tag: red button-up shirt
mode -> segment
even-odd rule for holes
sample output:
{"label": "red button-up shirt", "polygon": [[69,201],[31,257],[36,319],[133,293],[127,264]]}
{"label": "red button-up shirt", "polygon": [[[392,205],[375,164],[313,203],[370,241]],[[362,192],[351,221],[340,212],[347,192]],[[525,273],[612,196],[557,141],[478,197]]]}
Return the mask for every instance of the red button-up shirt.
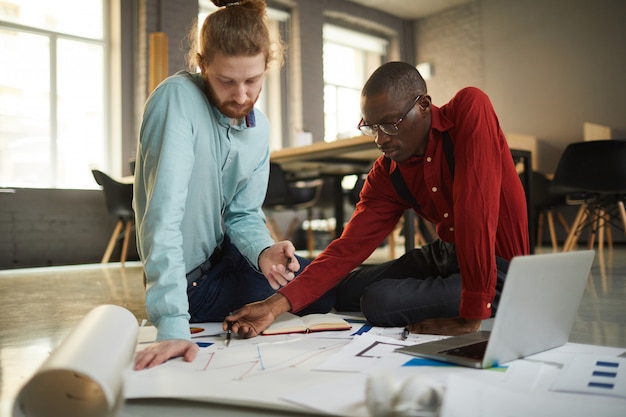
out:
{"label": "red button-up shirt", "polygon": [[[496,282],[496,256],[509,260],[514,256],[529,254],[528,221],[524,191],[505,138],[490,100],[483,92],[475,88],[464,88],[451,101],[440,108],[432,106],[431,130],[424,156],[415,156],[399,164],[393,162],[388,170],[380,156],[369,173],[354,213],[340,238],[333,241],[299,276],[280,291],[289,301],[294,312],[306,306],[337,284],[353,269],[361,264],[391,232],[404,212],[410,205],[397,194],[388,173],[398,168],[420,207],[417,214],[435,224],[440,239],[455,244],[462,278],[460,316],[469,319],[485,319],[490,317]],[[442,147],[442,132],[449,130],[454,152],[454,180]]]}

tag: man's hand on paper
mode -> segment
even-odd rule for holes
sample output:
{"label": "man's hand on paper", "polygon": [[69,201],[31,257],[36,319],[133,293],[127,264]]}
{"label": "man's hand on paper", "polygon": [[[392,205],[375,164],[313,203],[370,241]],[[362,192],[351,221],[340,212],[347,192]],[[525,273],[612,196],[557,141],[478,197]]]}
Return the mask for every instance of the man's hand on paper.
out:
{"label": "man's hand on paper", "polygon": [[198,352],[199,348],[197,344],[186,340],[174,339],[176,340],[165,340],[157,342],[142,351],[137,352],[135,360],[134,370],[138,370],[155,367],[173,358],[182,356],[185,362],[190,362],[194,360]]}
{"label": "man's hand on paper", "polygon": [[438,318],[426,319],[420,322],[407,326],[411,333],[432,334],[453,336],[462,334],[475,332],[479,330],[482,321],[474,319],[467,319],[456,317],[458,318]]}
{"label": "man's hand on paper", "polygon": [[278,315],[290,310],[291,306],[288,300],[281,293],[277,293],[264,300],[246,305],[226,317],[223,323],[223,329],[227,330],[229,324],[232,324],[232,331],[244,338],[249,338],[257,336],[272,324]]}
{"label": "man's hand on paper", "polygon": [[258,260],[259,267],[261,271],[267,279],[271,287],[275,290],[285,285],[295,277],[295,273],[300,269],[300,265],[295,256],[295,248],[292,242],[286,240],[278,242],[262,251]]}

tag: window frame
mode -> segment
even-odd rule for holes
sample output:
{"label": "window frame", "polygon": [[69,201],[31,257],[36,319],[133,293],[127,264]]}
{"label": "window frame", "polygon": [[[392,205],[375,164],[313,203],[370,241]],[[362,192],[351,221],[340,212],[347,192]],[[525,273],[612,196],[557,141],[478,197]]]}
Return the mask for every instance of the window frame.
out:
{"label": "window frame", "polygon": [[[322,47],[324,51],[328,43],[355,50],[362,55],[362,70],[360,74],[354,74],[356,79],[361,80],[354,85],[340,84],[327,79],[323,73],[324,97],[324,142],[332,142],[347,137],[359,136],[361,134],[356,127],[358,119],[354,122],[354,128],[344,132],[340,130],[340,120],[344,120],[341,109],[346,108],[360,108],[359,102],[348,106],[339,103],[337,91],[344,90],[351,91],[359,96],[364,82],[374,70],[383,63],[387,61],[392,43],[391,39],[383,34],[360,30],[350,26],[346,26],[333,21],[327,21],[323,25]],[[329,107],[328,98],[326,93],[329,87],[335,90],[334,98],[337,103],[333,106],[336,110],[333,116],[335,122],[335,136],[328,136],[332,134],[327,132]],[[361,45],[365,43],[370,45],[366,48],[354,46]],[[376,53],[379,59],[373,58]],[[324,52],[322,59],[325,59]]]}
{"label": "window frame", "polygon": [[97,188],[97,184],[93,181],[93,187],[89,187],[92,172],[86,171],[83,184],[64,184],[59,177],[60,162],[61,158],[70,156],[60,153],[59,145],[62,139],[59,130],[59,86],[58,71],[60,66],[59,61],[59,43],[64,41],[77,42],[100,47],[102,51],[102,84],[99,88],[102,92],[102,101],[100,105],[102,109],[102,141],[99,145],[104,150],[103,161],[105,166],[109,166],[111,159],[111,143],[109,139],[111,130],[111,96],[110,92],[111,78],[110,61],[110,15],[107,1],[102,0],[102,38],[94,38],[83,36],[31,26],[4,20],[0,20],[0,29],[20,33],[30,34],[47,38],[49,44],[48,69],[49,94],[48,99],[48,130],[47,134],[49,139],[49,169],[47,181],[38,183],[22,184],[19,180],[0,178],[0,187],[36,188],[51,189],[82,189]]}

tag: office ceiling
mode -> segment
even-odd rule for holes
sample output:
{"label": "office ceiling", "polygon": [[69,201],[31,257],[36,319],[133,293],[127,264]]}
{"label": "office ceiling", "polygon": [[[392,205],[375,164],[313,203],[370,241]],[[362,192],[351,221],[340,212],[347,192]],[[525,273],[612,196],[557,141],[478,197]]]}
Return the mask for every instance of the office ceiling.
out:
{"label": "office ceiling", "polygon": [[412,20],[422,18],[456,6],[472,2],[473,0],[348,0],[356,3],[371,8],[380,10],[392,15],[405,19]]}

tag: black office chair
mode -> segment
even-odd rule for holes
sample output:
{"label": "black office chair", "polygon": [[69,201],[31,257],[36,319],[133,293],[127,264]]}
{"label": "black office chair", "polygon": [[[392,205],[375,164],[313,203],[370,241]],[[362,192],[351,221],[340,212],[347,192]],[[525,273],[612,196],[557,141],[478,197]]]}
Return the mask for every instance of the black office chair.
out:
{"label": "black office chair", "polygon": [[[405,222],[406,216],[402,216],[394,229],[389,235],[387,239],[389,250],[389,259],[396,259],[396,238],[402,233],[408,233],[411,229],[413,232],[413,237],[416,248],[425,244],[429,241],[425,236],[425,232],[429,235],[430,239],[437,236],[434,225],[418,216],[414,214],[413,219],[413,228],[406,227]],[[348,198],[351,203],[356,205],[360,199],[360,194],[365,182],[365,175],[360,175],[353,188],[348,194]]]}
{"label": "black office chair", "polygon": [[[542,173],[534,170],[531,174],[532,178],[531,194],[532,208],[532,219],[529,219],[536,231],[537,241],[538,246],[542,245],[543,232],[545,219],[547,219],[549,233],[554,252],[558,252],[558,242],[554,220],[555,215],[563,228],[566,234],[569,234],[570,228],[562,213],[557,208],[567,206],[565,194],[558,194],[551,191],[551,186],[552,180]],[[524,176],[520,174],[520,179],[524,185]]]}
{"label": "black office chair", "polygon": [[[123,241],[120,261],[123,266],[127,256],[129,238],[134,228],[134,212],[132,207],[133,193],[133,184],[119,182],[115,180],[108,175],[98,170],[92,170],[92,173],[97,183],[102,186],[105,196],[106,206],[109,213],[117,218],[117,222],[101,261],[101,263],[108,263],[118,239],[123,237]],[[122,236],[122,229],[124,226],[124,231]]]}
{"label": "black office chair", "polygon": [[273,239],[279,241],[291,238],[297,226],[300,222],[297,216],[293,217],[285,234],[282,234],[278,225],[272,213],[274,211],[296,211],[310,208],[315,205],[319,198],[323,181],[319,179],[308,181],[290,181],[287,177],[286,173],[278,163],[270,163],[270,172],[267,193],[263,204],[263,208],[266,213],[267,221],[267,226]]}
{"label": "black office chair", "polygon": [[[327,177],[320,180],[322,181],[318,196],[315,204],[308,207],[307,212],[308,223],[307,232],[307,249],[311,258],[319,242],[316,239],[315,231],[326,233],[328,237],[328,241],[335,239],[337,234],[337,227],[335,215],[335,207],[337,203],[336,188],[336,183],[339,179],[331,177]],[[345,203],[345,196],[342,190],[340,204]]]}
{"label": "black office chair", "polygon": [[[567,146],[560,159],[551,186],[551,192],[566,194],[566,203],[581,205],[564,245],[563,251],[568,251],[574,248],[584,228],[589,228],[588,248],[593,248],[596,234],[598,232],[598,249],[602,250],[604,241],[604,232],[606,231],[608,244],[612,246],[611,226],[623,231],[626,231],[626,213],[623,202],[626,198],[626,140],[601,140],[573,143]],[[621,222],[615,219],[619,217]]]}

